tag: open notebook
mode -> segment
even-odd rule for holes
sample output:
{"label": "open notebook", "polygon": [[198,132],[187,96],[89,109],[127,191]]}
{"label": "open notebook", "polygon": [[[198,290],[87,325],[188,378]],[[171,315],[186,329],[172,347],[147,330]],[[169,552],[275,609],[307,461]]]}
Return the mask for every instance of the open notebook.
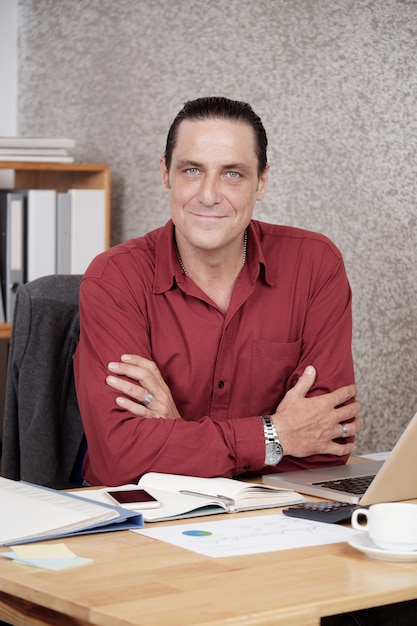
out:
{"label": "open notebook", "polygon": [[[149,472],[141,477],[137,485],[132,484],[119,487],[123,490],[139,486],[147,491],[161,503],[161,507],[141,510],[139,503],[137,510],[141,512],[146,523],[222,513],[230,513],[251,510],[278,507],[296,503],[306,499],[292,490],[221,477],[205,478],[171,474]],[[109,502],[106,489],[83,492],[75,492],[79,495],[88,497],[101,502]]]}
{"label": "open notebook", "polygon": [[263,476],[263,482],[273,486],[296,490],[302,493],[327,499],[366,505],[382,502],[406,500],[417,498],[417,412],[396,444],[386,461],[367,461],[322,469],[308,470],[303,470]]}

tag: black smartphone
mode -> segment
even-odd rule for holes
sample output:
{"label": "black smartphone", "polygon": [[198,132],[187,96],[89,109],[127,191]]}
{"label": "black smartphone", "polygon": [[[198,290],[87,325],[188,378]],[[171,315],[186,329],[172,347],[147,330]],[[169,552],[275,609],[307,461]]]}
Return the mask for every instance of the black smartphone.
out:
{"label": "black smartphone", "polygon": [[139,510],[149,508],[156,508],[160,506],[160,502],[144,489],[134,488],[135,489],[123,490],[110,490],[105,493],[117,504],[126,508]]}

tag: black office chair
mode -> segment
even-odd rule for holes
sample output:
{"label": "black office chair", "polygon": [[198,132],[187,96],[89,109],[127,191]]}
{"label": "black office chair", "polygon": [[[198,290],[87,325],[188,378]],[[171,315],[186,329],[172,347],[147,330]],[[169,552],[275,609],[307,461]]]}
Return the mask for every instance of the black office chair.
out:
{"label": "black office chair", "polygon": [[83,428],[76,398],[72,362],[79,335],[79,316],[78,311],[80,275],[51,275],[22,285],[18,288],[14,314],[8,365],[3,435],[1,474],[7,478],[60,488],[70,487],[81,483],[80,465],[85,447]]}

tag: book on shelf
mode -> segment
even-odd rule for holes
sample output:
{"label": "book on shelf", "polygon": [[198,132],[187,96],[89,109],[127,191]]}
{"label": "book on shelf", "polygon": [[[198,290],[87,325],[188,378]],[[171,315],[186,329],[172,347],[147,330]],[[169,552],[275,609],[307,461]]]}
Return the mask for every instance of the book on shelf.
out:
{"label": "book on shelf", "polygon": [[70,536],[139,528],[143,526],[143,519],[140,513],[124,509],[120,507],[94,501],[74,495],[70,492],[64,492],[32,484],[0,477],[0,545],[14,545]]}
{"label": "book on shelf", "polygon": [[[142,476],[137,485],[133,484],[112,488],[112,490],[123,489],[144,488],[162,504],[157,508],[145,509],[141,511],[145,522],[155,522],[222,513],[231,513],[284,506],[306,500],[303,496],[291,490],[273,487],[267,485],[220,477],[210,478],[203,478],[181,475],[150,472]],[[93,491],[91,496],[101,502],[109,501],[107,494],[108,488]]]}
{"label": "book on shelf", "polygon": [[25,210],[25,204],[26,198],[24,193],[11,190],[0,190],[0,255],[1,263],[0,267],[1,285],[5,322],[12,322],[17,289],[26,279]]}

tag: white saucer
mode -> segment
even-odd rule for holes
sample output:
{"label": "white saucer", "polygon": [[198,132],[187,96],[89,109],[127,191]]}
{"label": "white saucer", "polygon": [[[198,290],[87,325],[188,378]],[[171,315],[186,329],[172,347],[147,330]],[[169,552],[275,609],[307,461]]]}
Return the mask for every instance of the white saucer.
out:
{"label": "white saucer", "polygon": [[380,549],[369,537],[366,532],[353,535],[351,539],[347,540],[349,545],[370,557],[375,559],[389,561],[398,562],[417,561],[417,551],[395,551]]}

